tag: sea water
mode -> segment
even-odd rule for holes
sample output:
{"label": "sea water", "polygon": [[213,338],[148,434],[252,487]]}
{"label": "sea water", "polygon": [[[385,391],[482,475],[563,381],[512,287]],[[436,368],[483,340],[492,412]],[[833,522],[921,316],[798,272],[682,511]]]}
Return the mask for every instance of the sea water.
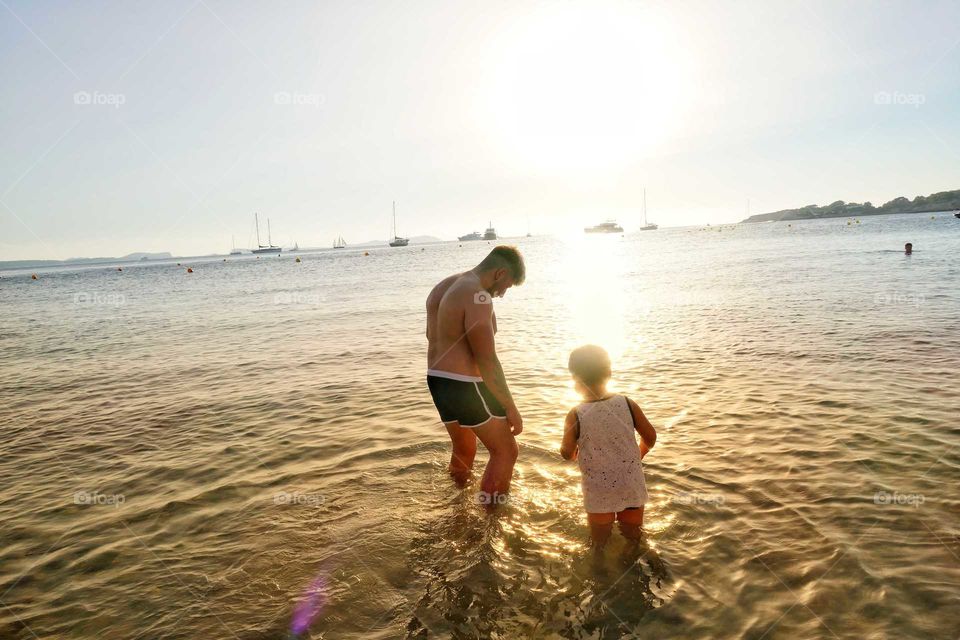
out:
{"label": "sea water", "polygon": [[[670,229],[605,236],[512,238],[527,259],[528,281],[496,302],[498,351],[525,423],[511,497],[492,517],[477,503],[477,485],[458,490],[445,473],[450,447],[425,386],[425,296],[441,277],[472,267],[493,247],[484,241],[356,250],[240,257],[71,267],[2,272],[3,321],[0,339],[0,638],[49,638],[671,638],[956,637],[960,631],[960,378],[960,222],[946,213]],[[570,348],[590,342],[606,347],[614,360],[613,388],[637,401],[660,433],[644,463],[649,493],[642,545],[629,545],[616,535],[603,558],[589,552],[576,466],[558,457],[563,417],[577,399],[565,367]]]}

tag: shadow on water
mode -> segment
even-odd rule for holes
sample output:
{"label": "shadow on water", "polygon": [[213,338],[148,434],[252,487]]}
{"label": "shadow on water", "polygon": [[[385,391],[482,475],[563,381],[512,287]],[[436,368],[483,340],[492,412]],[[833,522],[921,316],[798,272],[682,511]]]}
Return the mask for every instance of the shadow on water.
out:
{"label": "shadow on water", "polygon": [[410,571],[422,579],[421,592],[405,625],[407,638],[506,638],[540,636],[557,636],[567,638],[620,638],[634,631],[646,613],[666,603],[669,598],[671,580],[665,563],[644,539],[630,542],[615,534],[602,555],[595,554],[588,544],[586,527],[582,525],[568,532],[583,539],[562,545],[563,518],[557,513],[531,513],[529,504],[507,506],[489,515],[474,499],[475,488],[468,487],[452,497],[441,513],[421,523],[409,550]]}

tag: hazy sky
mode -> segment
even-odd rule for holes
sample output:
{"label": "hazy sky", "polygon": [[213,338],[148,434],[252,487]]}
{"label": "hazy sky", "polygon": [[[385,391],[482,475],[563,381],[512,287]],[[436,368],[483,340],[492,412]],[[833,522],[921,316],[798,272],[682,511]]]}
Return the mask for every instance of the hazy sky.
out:
{"label": "hazy sky", "polygon": [[391,200],[397,200],[401,235],[452,238],[492,223],[505,234],[559,232],[615,216],[630,230],[639,226],[643,186],[647,188],[650,219],[667,226],[743,219],[748,197],[754,213],[838,199],[875,202],[960,187],[960,3],[954,2],[472,2],[257,2],[201,0],[150,2],[57,2],[0,0],[0,260],[125,254],[134,251],[169,251],[179,254],[226,252],[233,234],[241,247],[252,242],[252,213],[271,218],[275,243],[326,246],[340,233],[350,242],[388,237]]}

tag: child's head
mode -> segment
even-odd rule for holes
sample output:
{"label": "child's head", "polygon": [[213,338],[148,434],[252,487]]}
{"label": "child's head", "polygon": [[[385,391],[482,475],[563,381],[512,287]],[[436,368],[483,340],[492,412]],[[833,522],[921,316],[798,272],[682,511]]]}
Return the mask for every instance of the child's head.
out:
{"label": "child's head", "polygon": [[611,362],[608,353],[601,347],[594,345],[585,345],[572,351],[569,358],[568,367],[577,384],[577,388],[581,392],[603,388],[611,376]]}

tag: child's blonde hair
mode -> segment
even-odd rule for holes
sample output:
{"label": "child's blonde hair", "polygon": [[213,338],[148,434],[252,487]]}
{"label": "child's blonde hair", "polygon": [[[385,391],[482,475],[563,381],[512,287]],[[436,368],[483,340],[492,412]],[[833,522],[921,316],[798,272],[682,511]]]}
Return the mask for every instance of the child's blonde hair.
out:
{"label": "child's blonde hair", "polygon": [[568,368],[573,376],[586,385],[594,385],[607,380],[612,376],[610,355],[601,347],[596,345],[585,345],[573,350],[570,355],[568,363]]}

